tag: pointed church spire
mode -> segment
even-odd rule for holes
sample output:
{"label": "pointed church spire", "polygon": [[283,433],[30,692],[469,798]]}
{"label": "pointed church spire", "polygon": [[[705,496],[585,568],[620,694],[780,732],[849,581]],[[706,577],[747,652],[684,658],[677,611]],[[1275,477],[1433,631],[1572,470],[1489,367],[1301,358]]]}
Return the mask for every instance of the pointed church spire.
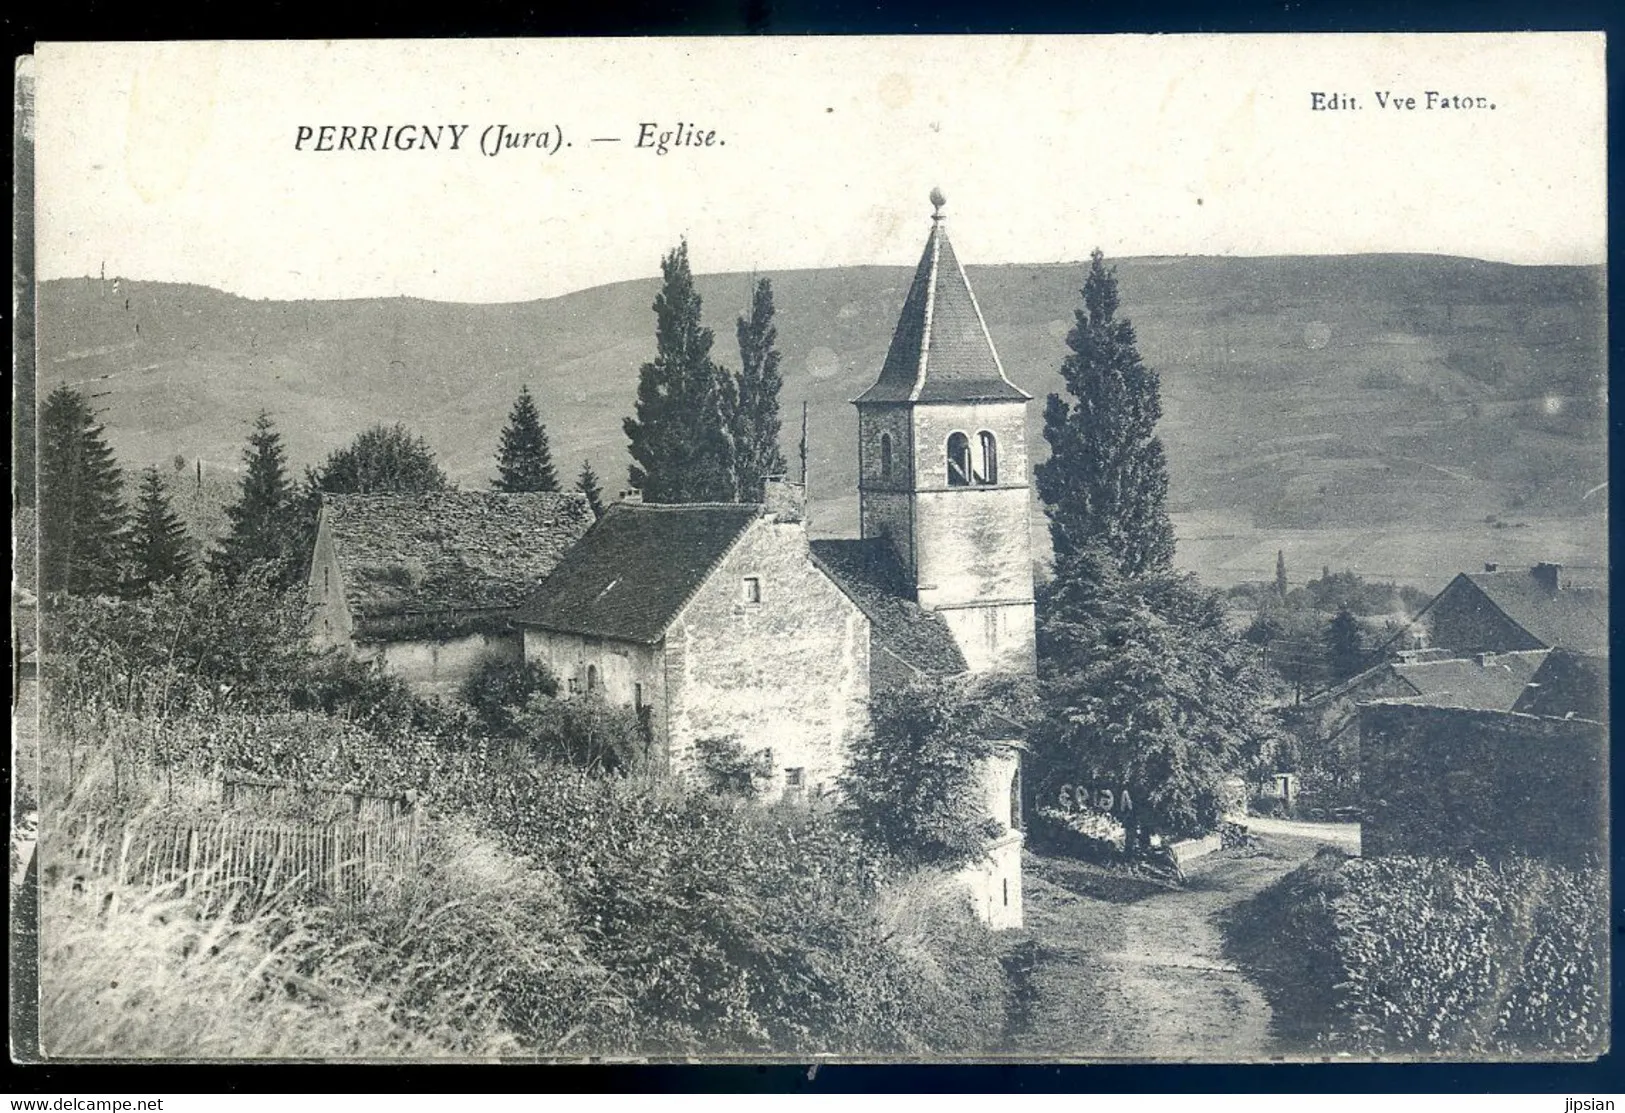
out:
{"label": "pointed church spire", "polygon": [[947,200],[939,188],[933,188],[929,198],[933,206],[932,227],[897,324],[889,350],[877,382],[861,395],[856,402],[917,402],[1011,400],[1024,401],[1031,397],[1007,379],[970,285],[946,233],[943,209]]}

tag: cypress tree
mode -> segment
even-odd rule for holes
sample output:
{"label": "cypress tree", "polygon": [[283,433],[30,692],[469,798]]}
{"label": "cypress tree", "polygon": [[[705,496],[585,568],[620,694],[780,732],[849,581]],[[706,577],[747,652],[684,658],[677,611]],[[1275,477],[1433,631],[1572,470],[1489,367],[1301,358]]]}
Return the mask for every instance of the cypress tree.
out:
{"label": "cypress tree", "polygon": [[586,496],[595,518],[601,518],[605,509],[602,497],[601,484],[589,460],[584,460],[581,471],[576,482],[576,490]]}
{"label": "cypress tree", "polygon": [[191,571],[191,560],[186,550],[186,534],[180,519],[174,512],[157,467],[149,467],[143,472],[130,540],[131,573],[130,586],[136,592],[145,593],[158,584],[185,577]]}
{"label": "cypress tree", "polygon": [[782,385],[774,322],[774,300],[770,281],[762,277],[754,287],[750,315],[737,320],[736,327],[741,363],[732,408],[732,432],[739,501],[759,502],[764,499],[766,477],[786,474],[787,464],[779,443],[781,425],[779,394]]}
{"label": "cypress tree", "polygon": [[1044,434],[1052,456],[1036,470],[1038,489],[1047,509],[1055,552],[1060,557],[1096,543],[1115,556],[1124,575],[1135,576],[1169,569],[1174,553],[1173,529],[1165,508],[1168,479],[1163,447],[1154,430],[1161,415],[1160,376],[1141,362],[1131,321],[1117,316],[1119,297],[1115,268],[1109,270],[1097,248],[1082,290],[1083,305],[1066,342],[1071,350],[1061,368],[1072,402],[1053,392],[1046,401]]}
{"label": "cypress tree", "polygon": [[1288,592],[1288,582],[1286,565],[1284,559],[1284,551],[1278,549],[1275,576],[1275,590],[1278,597],[1284,600]]}
{"label": "cypress tree", "polygon": [[89,402],[77,391],[63,385],[49,395],[40,412],[38,478],[40,587],[43,592],[63,591],[86,594],[114,591],[119,582],[127,515],[123,501],[121,473]]}
{"label": "cypress tree", "polygon": [[656,316],[656,358],[641,367],[634,415],[623,420],[631,457],[629,481],[650,503],[735,502],[737,489],[728,419],[730,379],[710,358],[714,335],[701,324],[701,299],[693,284],[686,240],[662,259],[663,285],[652,306]]}
{"label": "cypress tree", "polygon": [[551,458],[548,439],[537,408],[527,387],[523,387],[510,413],[508,423],[501,434],[498,458],[498,478],[492,482],[495,490],[507,492],[557,492],[560,488]]}
{"label": "cypress tree", "polygon": [[255,565],[270,565],[275,586],[290,587],[302,574],[308,553],[308,530],[287,471],[286,458],[280,436],[267,412],[259,412],[243,456],[245,467],[238,500],[224,510],[230,526],[219,547],[210,555],[210,570],[230,584],[240,581]]}

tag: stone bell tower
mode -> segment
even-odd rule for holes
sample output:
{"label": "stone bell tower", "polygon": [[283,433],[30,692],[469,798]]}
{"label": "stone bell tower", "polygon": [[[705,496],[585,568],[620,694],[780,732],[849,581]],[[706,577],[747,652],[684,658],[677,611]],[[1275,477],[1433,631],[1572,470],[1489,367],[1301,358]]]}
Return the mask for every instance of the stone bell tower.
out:
{"label": "stone bell tower", "polygon": [[859,415],[859,494],[862,537],[889,539],[907,573],[920,606],[942,614],[973,671],[1034,672],[1035,644],[1026,409],[1032,397],[1008,380],[963,269],[947,236],[941,191],[932,190],[932,225],[877,382],[855,400]]}

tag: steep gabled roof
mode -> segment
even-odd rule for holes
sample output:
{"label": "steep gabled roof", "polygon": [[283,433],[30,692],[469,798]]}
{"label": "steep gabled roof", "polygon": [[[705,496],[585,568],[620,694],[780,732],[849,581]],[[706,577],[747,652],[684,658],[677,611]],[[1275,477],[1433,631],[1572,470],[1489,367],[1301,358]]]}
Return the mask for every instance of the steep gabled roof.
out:
{"label": "steep gabled roof", "polygon": [[514,622],[546,629],[650,644],[657,643],[680,611],[747,528],[763,511],[755,504],[700,504],[662,505],[621,502],[613,505],[514,615]]}
{"label": "steep gabled roof", "polygon": [[341,571],[347,603],[359,630],[365,632],[369,622],[513,608],[526,598],[591,526],[594,516],[583,494],[451,492],[422,495],[323,495],[323,514]]}
{"label": "steep gabled roof", "polygon": [[1572,716],[1605,723],[1608,707],[1608,660],[1605,656],[1574,653],[1561,648],[1551,650],[1512,709],[1516,712],[1551,717]]}
{"label": "steep gabled roof", "polygon": [[871,623],[871,676],[878,685],[905,682],[911,675],[946,676],[966,672],[968,667],[949,628],[940,615],[924,610],[910,597],[906,575],[887,541],[876,538],[861,540],[817,540],[810,543],[814,560],[866,615]]}
{"label": "steep gabled roof", "polygon": [[1499,572],[1464,573],[1462,577],[1474,586],[1509,619],[1547,647],[1560,647],[1582,652],[1607,650],[1609,643],[1607,594],[1599,589],[1566,587],[1553,591],[1538,581],[1527,571],[1511,570]]}
{"label": "steep gabled roof", "polygon": [[1031,396],[1008,381],[963,268],[948,238],[940,210],[940,194],[933,193],[933,200],[939,207],[902,310],[879,378],[856,402],[926,402],[996,400],[1026,401]]}
{"label": "steep gabled roof", "polygon": [[1492,711],[1511,711],[1548,655],[1548,650],[1508,652],[1471,658],[1460,658],[1391,665],[1392,670],[1416,691],[1417,696],[1410,701],[1430,705]]}

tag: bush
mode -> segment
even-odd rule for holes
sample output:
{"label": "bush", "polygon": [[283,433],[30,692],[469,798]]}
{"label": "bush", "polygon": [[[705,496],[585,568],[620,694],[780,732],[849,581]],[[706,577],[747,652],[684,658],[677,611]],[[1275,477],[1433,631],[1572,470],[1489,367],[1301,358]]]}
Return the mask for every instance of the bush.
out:
{"label": "bush", "polygon": [[[989,839],[1002,832],[999,823],[987,815],[983,784],[987,762],[996,754],[992,739],[1001,733],[988,721],[1002,705],[1001,695],[1013,704],[1021,697],[1003,692],[998,679],[970,685],[958,676],[947,680],[917,680],[899,690],[874,693],[871,704],[871,729],[855,743],[841,785],[846,811],[855,828],[875,845],[908,866],[960,867],[983,856]],[[1001,732],[1007,736],[1020,728],[1009,726]]]}
{"label": "bush", "polygon": [[723,795],[732,795],[752,799],[756,798],[773,776],[772,750],[764,748],[748,753],[737,738],[731,736],[723,738],[707,738],[698,740],[695,745],[700,770],[705,787],[710,791]]}
{"label": "bush", "polygon": [[558,693],[558,681],[545,667],[536,662],[516,661],[500,656],[486,658],[459,690],[459,698],[473,709],[480,723],[488,733],[502,737],[521,737],[523,730],[516,721],[516,713],[538,695],[551,698]]}
{"label": "bush", "polygon": [[[603,1033],[598,1052],[663,1056],[701,1054],[921,1053],[971,1039],[963,1029],[976,1028],[984,1048],[999,1037],[1000,1023],[950,1020],[969,1008],[954,995],[987,981],[967,974],[992,945],[976,950],[963,939],[939,943],[947,989],[923,982],[875,911],[884,865],[835,815],[799,809],[765,809],[667,784],[591,775],[578,768],[553,765],[532,769],[486,787],[479,805],[481,822],[515,853],[552,864],[571,915],[588,941],[588,952],[626,992],[636,1024],[627,1031]],[[986,930],[970,924],[966,937]]]}
{"label": "bush", "polygon": [[646,713],[609,703],[598,692],[556,700],[538,692],[522,707],[512,713],[517,734],[525,743],[533,760],[562,762],[601,772],[617,773],[643,768],[647,763],[651,739]]}
{"label": "bush", "polygon": [[1436,858],[1344,859],[1325,853],[1250,902],[1232,925],[1232,937],[1243,960],[1257,968],[1284,1026],[1333,1050],[1378,1054],[1536,1056],[1597,1054],[1606,1048],[1608,1034],[1606,877],[1598,871],[1573,871],[1533,859],[1457,862]]}

